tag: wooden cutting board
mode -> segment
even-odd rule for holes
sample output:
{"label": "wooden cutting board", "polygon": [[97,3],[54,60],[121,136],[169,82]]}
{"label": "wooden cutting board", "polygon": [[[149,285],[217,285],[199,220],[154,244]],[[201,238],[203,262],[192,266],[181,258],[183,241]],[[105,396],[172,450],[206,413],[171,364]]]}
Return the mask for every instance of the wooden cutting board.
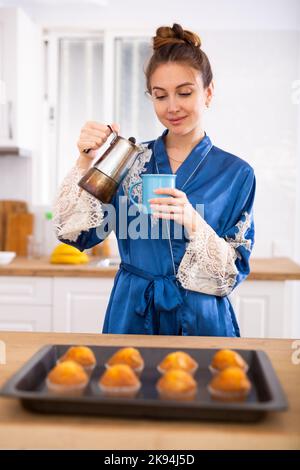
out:
{"label": "wooden cutting board", "polygon": [[5,224],[4,212],[3,201],[0,201],[0,251],[2,251],[4,250]]}
{"label": "wooden cutting board", "polygon": [[28,241],[27,237],[33,233],[33,224],[34,218],[33,214],[29,213],[9,213],[7,219],[6,231],[5,240],[5,251],[15,251],[18,256],[27,256],[27,251]]}
{"label": "wooden cutting board", "polygon": [[7,222],[8,214],[17,213],[23,213],[27,212],[27,205],[25,201],[13,200],[0,200],[0,251],[5,250],[5,246],[6,242],[5,242],[7,227]]}

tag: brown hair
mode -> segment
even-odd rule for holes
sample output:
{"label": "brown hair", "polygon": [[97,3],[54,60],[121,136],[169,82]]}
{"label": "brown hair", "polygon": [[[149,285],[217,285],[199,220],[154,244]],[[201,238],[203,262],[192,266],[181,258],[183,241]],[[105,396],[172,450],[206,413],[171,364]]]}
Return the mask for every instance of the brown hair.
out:
{"label": "brown hair", "polygon": [[169,62],[177,62],[186,63],[201,72],[204,88],[208,87],[212,80],[213,76],[209,59],[201,48],[201,42],[200,38],[197,34],[187,30],[183,30],[181,25],[174,23],[172,28],[164,26],[160,27],[156,30],[156,35],[153,39],[153,53],[146,67],[145,73],[146,77],[147,90],[151,93],[150,79],[157,67],[161,64]]}

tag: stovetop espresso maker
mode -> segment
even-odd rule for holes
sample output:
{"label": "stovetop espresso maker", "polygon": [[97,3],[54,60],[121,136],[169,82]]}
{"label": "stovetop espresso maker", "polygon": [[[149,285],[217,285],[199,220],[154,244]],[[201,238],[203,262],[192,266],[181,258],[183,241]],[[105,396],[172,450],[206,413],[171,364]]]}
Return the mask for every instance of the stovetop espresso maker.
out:
{"label": "stovetop espresso maker", "polygon": [[[139,154],[143,152],[143,147],[136,144],[136,140],[133,136],[127,139],[118,135],[110,126],[108,126],[113,134],[113,138],[108,148],[104,153],[80,180],[78,184],[80,187],[84,189],[103,203],[110,203],[117,190],[119,185],[124,178]],[[90,149],[86,149],[84,153],[88,153]]]}

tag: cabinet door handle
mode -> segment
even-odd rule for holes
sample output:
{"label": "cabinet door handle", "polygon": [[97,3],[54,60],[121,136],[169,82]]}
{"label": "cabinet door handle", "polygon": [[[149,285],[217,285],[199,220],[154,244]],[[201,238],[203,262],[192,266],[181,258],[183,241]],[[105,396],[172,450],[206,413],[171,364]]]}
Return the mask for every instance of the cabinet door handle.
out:
{"label": "cabinet door handle", "polygon": [[8,123],[8,135],[9,139],[13,140],[13,130],[12,119],[13,103],[12,101],[8,101],[7,105]]}

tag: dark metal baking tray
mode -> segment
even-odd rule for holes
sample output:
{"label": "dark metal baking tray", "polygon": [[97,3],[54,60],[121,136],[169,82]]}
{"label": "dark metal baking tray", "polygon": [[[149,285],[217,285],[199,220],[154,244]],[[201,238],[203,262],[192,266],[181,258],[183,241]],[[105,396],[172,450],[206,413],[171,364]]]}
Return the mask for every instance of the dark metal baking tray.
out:
{"label": "dark metal baking tray", "polygon": [[159,398],[155,385],[160,376],[156,367],[166,354],[175,351],[175,348],[138,348],[145,361],[145,368],[141,375],[142,388],[134,398],[121,398],[104,396],[98,386],[98,381],[105,369],[104,365],[107,359],[122,346],[88,346],[94,351],[97,361],[97,365],[94,369],[87,387],[82,396],[60,396],[48,392],[45,384],[45,380],[48,373],[55,365],[58,358],[63,355],[70,345],[47,345],[38,351],[4,386],[0,392],[1,396],[20,399],[25,408],[36,412],[51,413],[95,415],[140,418],[216,420],[253,422],[262,418],[266,413],[286,410],[288,406],[286,398],[276,374],[268,357],[263,351],[235,349],[249,365],[248,376],[252,384],[252,389],[246,401],[242,402],[219,402],[211,399],[207,390],[207,386],[212,377],[208,367],[214,354],[218,349],[180,349],[191,355],[200,364],[195,376],[198,386],[197,396],[191,401],[167,400]]}

